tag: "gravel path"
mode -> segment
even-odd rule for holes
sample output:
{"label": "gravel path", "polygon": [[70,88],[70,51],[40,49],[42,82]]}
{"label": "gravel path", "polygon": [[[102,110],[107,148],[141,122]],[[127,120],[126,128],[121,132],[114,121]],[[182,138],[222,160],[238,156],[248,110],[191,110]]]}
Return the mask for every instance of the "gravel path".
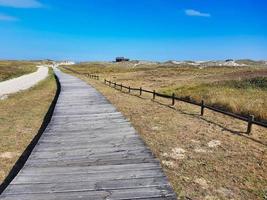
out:
{"label": "gravel path", "polygon": [[0,99],[4,99],[8,97],[9,94],[15,93],[19,91],[29,89],[40,81],[44,79],[48,76],[48,67],[44,66],[38,66],[37,65],[38,69],[36,72],[21,76],[17,78],[11,79],[6,81],[0,82]]}

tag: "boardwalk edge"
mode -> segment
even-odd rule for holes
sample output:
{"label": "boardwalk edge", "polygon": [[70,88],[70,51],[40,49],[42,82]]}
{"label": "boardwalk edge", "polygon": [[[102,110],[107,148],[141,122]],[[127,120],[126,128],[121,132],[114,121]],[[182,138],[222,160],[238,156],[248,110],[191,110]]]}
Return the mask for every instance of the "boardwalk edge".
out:
{"label": "boardwalk edge", "polygon": [[61,91],[61,86],[58,78],[54,72],[54,76],[56,81],[57,88],[56,93],[53,100],[50,105],[48,110],[38,131],[37,133],[30,143],[26,148],[17,161],[11,170],[8,175],[4,180],[0,186],[0,195],[2,194],[7,187],[17,175],[22,168],[26,162],[28,158],[31,154],[35,146],[38,142],[40,138],[50,122],[53,115],[56,104]]}

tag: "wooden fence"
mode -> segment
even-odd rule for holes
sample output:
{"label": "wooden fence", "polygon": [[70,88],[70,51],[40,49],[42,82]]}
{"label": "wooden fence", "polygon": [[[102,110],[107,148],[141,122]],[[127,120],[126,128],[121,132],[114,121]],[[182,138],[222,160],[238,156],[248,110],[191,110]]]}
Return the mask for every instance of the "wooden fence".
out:
{"label": "wooden fence", "polygon": [[[154,90],[152,91],[141,88],[143,87],[137,88],[136,88],[129,86],[125,86],[121,84],[104,79],[104,84],[119,90],[123,91],[123,89],[124,89],[130,93],[132,92],[130,91],[135,91],[139,92],[140,97],[143,93],[148,93],[152,95],[153,101],[157,96],[159,97],[166,98],[171,100],[171,105],[174,106],[176,101],[180,101],[194,105],[200,107],[200,115],[203,116],[204,114],[205,109],[211,110],[240,120],[243,121],[247,122],[247,129],[246,134],[251,134],[253,124],[266,128],[267,128],[267,123],[255,120],[254,115],[244,116],[238,114],[227,111],[208,105],[205,104],[204,100],[201,101],[201,103],[195,101],[191,99],[187,99],[175,96],[175,94],[169,95],[158,93]],[[81,73],[69,68],[65,67],[64,68],[69,70],[77,74],[84,75],[88,77],[93,79],[100,80],[100,76],[86,73]]]}
{"label": "wooden fence", "polygon": [[77,71],[65,66],[63,68],[68,70],[76,74],[83,75],[89,77],[89,78],[99,80],[99,76],[97,75],[87,73],[83,73],[77,72]]}

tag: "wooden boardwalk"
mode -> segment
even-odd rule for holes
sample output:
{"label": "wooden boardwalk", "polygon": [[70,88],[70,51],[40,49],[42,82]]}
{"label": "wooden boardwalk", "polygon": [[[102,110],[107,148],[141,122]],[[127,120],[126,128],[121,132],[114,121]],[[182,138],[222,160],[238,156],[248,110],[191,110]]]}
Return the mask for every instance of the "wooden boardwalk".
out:
{"label": "wooden boardwalk", "polygon": [[0,197],[1,200],[71,200],[79,199],[84,200],[138,199],[152,199],[156,200],[169,199],[173,200],[177,198],[163,173],[159,163],[145,145],[129,122],[115,108],[106,98],[93,88],[79,79],[56,70],[57,75],[61,84],[61,92],[51,121],[23,168],[3,193]]}

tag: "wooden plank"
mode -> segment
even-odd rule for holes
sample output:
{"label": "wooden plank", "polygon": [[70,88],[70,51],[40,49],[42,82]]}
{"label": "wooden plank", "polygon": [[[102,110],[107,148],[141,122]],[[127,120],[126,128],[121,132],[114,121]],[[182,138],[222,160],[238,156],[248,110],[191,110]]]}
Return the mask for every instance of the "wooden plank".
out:
{"label": "wooden plank", "polygon": [[36,167],[40,167],[59,166],[63,167],[68,166],[86,166],[105,165],[109,164],[112,165],[126,164],[130,164],[135,163],[133,164],[142,163],[147,163],[152,162],[155,160],[149,156],[138,156],[140,157],[134,156],[130,156],[132,157],[122,159],[122,157],[113,158],[107,159],[97,159],[99,158],[91,159],[77,159],[67,160],[59,161],[61,160],[56,161],[52,161],[48,162],[49,161],[37,162],[31,161],[31,160],[25,164],[26,168],[27,166]]}
{"label": "wooden plank", "polygon": [[68,158],[77,158],[82,156],[83,157],[87,158],[90,156],[91,158],[97,156],[97,157],[102,156],[109,156],[120,155],[124,156],[131,155],[139,155],[143,154],[144,155],[149,154],[149,156],[151,152],[147,149],[142,149],[134,149],[130,150],[126,149],[122,150],[110,149],[98,149],[98,151],[90,150],[86,151],[82,150],[71,151],[65,152],[64,151],[58,152],[43,152],[33,153],[30,158],[35,160],[38,159],[59,159],[59,160],[67,157]]}
{"label": "wooden plank", "polygon": [[14,179],[15,180],[15,184],[32,184],[53,183],[62,183],[73,182],[75,179],[75,182],[94,181],[92,182],[111,180],[132,179],[136,178],[155,177],[162,177],[163,175],[161,169],[145,169],[141,170],[132,170],[130,171],[128,170],[116,172],[115,171],[111,172],[91,173],[75,173],[55,175],[37,175],[19,176]]}
{"label": "wooden plank", "polygon": [[50,151],[54,152],[63,151],[80,150],[89,150],[92,148],[113,148],[119,150],[129,147],[137,147],[142,145],[141,141],[140,141],[129,144],[124,144],[112,143],[114,142],[107,144],[86,144],[74,146],[52,146],[48,147],[41,144],[36,145],[36,151],[46,151],[44,152]]}
{"label": "wooden plank", "polygon": [[126,149],[137,149],[141,147],[140,142],[136,143],[126,144],[117,144],[113,143],[109,144],[93,145],[83,145],[73,146],[55,147],[51,147],[49,148],[42,145],[38,145],[38,147],[33,151],[36,152],[53,152],[55,153],[60,152],[77,151],[81,150],[89,152],[90,151],[92,151],[92,149],[101,149],[99,150],[106,149],[110,149],[116,151],[123,151]]}
{"label": "wooden plank", "polygon": [[86,160],[86,162],[90,162],[93,160],[98,159],[98,161],[102,161],[100,160],[106,161],[111,159],[112,157],[112,160],[123,159],[128,159],[133,157],[150,158],[151,156],[151,152],[149,151],[130,151],[132,152],[127,151],[121,152],[122,151],[117,152],[99,153],[98,154],[91,152],[81,152],[80,150],[80,152],[72,154],[72,155],[59,154],[56,156],[50,155],[52,154],[47,155],[47,154],[40,156],[34,155],[36,156],[31,156],[31,161],[28,163],[40,163],[47,162],[49,163],[58,161],[61,162],[70,162],[78,160]]}
{"label": "wooden plank", "polygon": [[17,176],[0,196],[0,200],[63,200],[84,199],[88,200],[107,199],[145,199],[153,199],[157,200],[168,199],[176,199],[175,194],[170,186],[168,181],[162,170],[159,162],[145,145],[131,125],[115,107],[106,100],[106,98],[89,85],[79,79],[61,72],[57,70],[57,74],[61,83],[61,92],[51,121],[29,158],[22,169]]}
{"label": "wooden plank", "polygon": [[70,166],[62,168],[63,167],[58,167],[40,168],[42,167],[34,168],[28,167],[24,169],[21,170],[21,174],[25,175],[46,175],[59,174],[74,173],[72,174],[79,173],[85,173],[83,172],[90,173],[96,173],[120,171],[125,171],[149,169],[159,169],[160,167],[157,161],[153,163],[146,163],[134,164],[116,165],[112,165],[92,166],[77,166],[79,167]]}
{"label": "wooden plank", "polygon": [[175,199],[175,195],[171,192],[169,188],[165,186],[158,186],[160,187],[140,188],[127,189],[117,190],[108,190],[102,191],[104,190],[97,191],[99,190],[93,191],[87,191],[74,190],[66,191],[62,193],[61,192],[57,193],[57,192],[53,193],[53,192],[42,194],[32,194],[4,195],[0,199],[5,200],[11,200],[15,199],[24,200],[67,200],[79,199],[86,200],[90,199],[95,200],[102,200],[106,199],[113,200],[111,199],[122,200],[131,200],[143,198],[144,199],[162,198],[165,199]]}
{"label": "wooden plank", "polygon": [[158,187],[163,185],[168,186],[169,184],[166,178],[164,177],[159,177],[153,178],[155,177],[151,178],[128,179],[114,180],[109,180],[94,182],[96,181],[80,182],[76,182],[58,183],[34,184],[27,184],[11,185],[11,186],[6,192],[6,194],[39,194],[53,192],[57,192],[57,193],[66,191],[77,190],[83,191],[88,190],[86,191],[92,190],[90,191],[99,190],[97,191],[103,190],[134,189],[132,188]]}

